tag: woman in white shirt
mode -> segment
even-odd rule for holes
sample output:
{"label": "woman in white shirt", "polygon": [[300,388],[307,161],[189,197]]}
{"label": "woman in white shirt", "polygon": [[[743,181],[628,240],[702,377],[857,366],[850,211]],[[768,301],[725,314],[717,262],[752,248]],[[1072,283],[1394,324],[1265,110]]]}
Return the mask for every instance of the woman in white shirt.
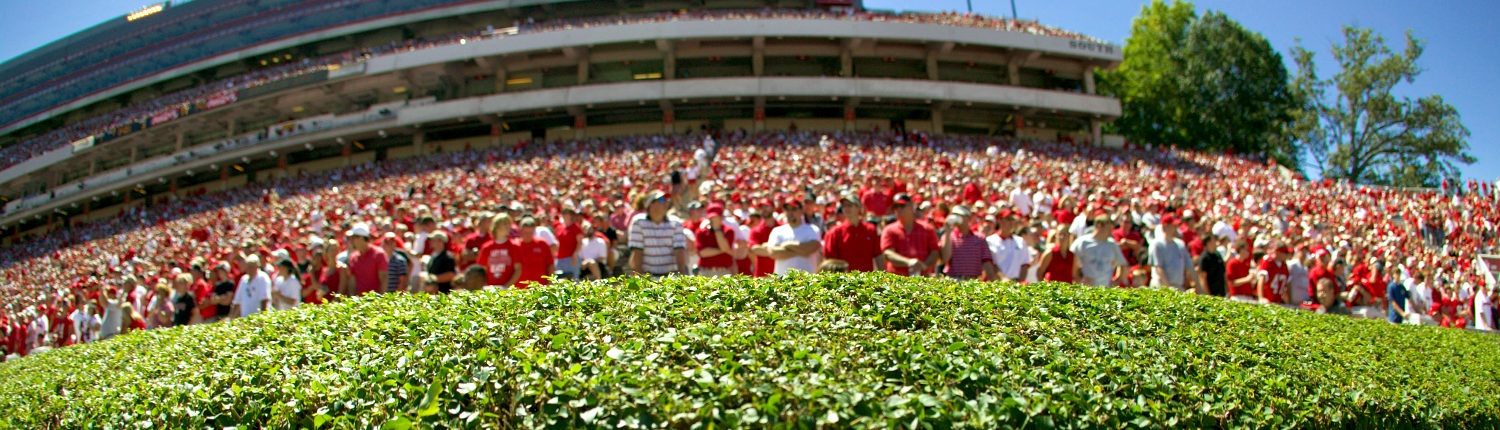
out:
{"label": "woman in white shirt", "polygon": [[281,259],[276,264],[276,274],[273,278],[272,291],[272,305],[277,310],[289,310],[301,303],[302,284],[294,263],[288,259]]}

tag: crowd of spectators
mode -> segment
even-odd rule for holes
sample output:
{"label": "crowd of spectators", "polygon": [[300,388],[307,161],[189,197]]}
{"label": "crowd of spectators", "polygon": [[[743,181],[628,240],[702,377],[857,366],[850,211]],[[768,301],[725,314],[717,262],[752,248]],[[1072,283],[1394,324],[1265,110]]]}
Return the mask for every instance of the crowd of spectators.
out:
{"label": "crowd of spectators", "polygon": [[560,141],[442,153],[313,173],[289,172],[286,178],[227,190],[155,199],[108,219],[56,229],[0,250],[0,343],[13,354],[98,340],[132,330],[204,323],[376,293],[444,294],[456,290],[525,288],[549,283],[549,276],[591,279],[635,273],[651,276],[763,276],[794,271],[887,271],[906,276],[939,276],[986,281],[1063,281],[1103,287],[1157,287],[1239,301],[1408,323],[1491,330],[1495,292],[1476,258],[1494,248],[1498,211],[1489,190],[1397,191],[1302,180],[1277,166],[1236,156],[1165,149],[1113,149],[988,137],[869,131],[833,132],[727,132]]}
{"label": "crowd of spectators", "polygon": [[88,136],[98,136],[110,130],[127,129],[134,124],[142,128],[150,126],[148,118],[171,109],[181,110],[214,97],[280,80],[341,66],[383,55],[512,35],[616,25],[693,20],[778,19],[830,19],[910,22],[983,28],[1102,42],[1079,34],[1041,25],[1037,22],[959,13],[895,13],[864,11],[844,13],[810,9],[767,9],[682,11],[566,19],[538,22],[531,20],[513,22],[512,32],[497,30],[493,26],[434,37],[398,41],[312,58],[303,58],[168,94],[146,101],[131,104],[115,111],[81,120],[39,135],[29,137],[0,149],[0,171]]}

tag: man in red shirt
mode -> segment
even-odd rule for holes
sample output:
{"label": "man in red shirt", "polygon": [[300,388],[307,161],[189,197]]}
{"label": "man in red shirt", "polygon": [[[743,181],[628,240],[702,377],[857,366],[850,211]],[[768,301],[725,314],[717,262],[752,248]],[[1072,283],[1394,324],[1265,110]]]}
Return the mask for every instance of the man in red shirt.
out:
{"label": "man in red shirt", "polygon": [[195,261],[190,265],[190,272],[194,279],[191,289],[195,298],[197,301],[196,306],[200,315],[201,321],[210,321],[217,316],[217,307],[204,303],[209,300],[212,293],[212,287],[208,281],[208,277],[204,270],[201,262]]}
{"label": "man in red shirt", "polygon": [[558,241],[556,256],[556,268],[562,272],[562,277],[575,280],[579,274],[579,262],[576,257],[577,251],[583,238],[579,214],[572,206],[565,206],[562,210],[563,216],[562,222],[556,225],[556,237]]}
{"label": "man in red shirt", "polygon": [[736,255],[735,242],[736,236],[735,231],[724,224],[723,207],[717,204],[710,204],[705,212],[709,223],[694,232],[695,251],[699,254],[699,270],[698,275],[710,277],[727,276],[735,273],[734,256]]}
{"label": "man in red shirt", "polygon": [[389,259],[383,249],[374,245],[371,239],[371,232],[368,225],[364,223],[355,223],[347,233],[349,254],[347,258],[349,271],[354,279],[353,288],[347,293],[362,295],[368,293],[386,291],[387,275]]}
{"label": "man in red shirt", "polygon": [[1235,241],[1234,256],[1225,264],[1225,274],[1229,297],[1231,299],[1243,302],[1258,302],[1258,297],[1256,279],[1252,272],[1253,260],[1252,250],[1249,244],[1241,240]]}
{"label": "man in red shirt", "polygon": [[1290,272],[1286,264],[1286,260],[1293,253],[1287,245],[1276,248],[1274,257],[1268,257],[1263,260],[1258,269],[1257,295],[1261,303],[1291,304],[1291,291],[1289,287],[1289,280]]}
{"label": "man in red shirt", "polygon": [[875,175],[872,181],[872,186],[867,187],[861,191],[860,198],[861,204],[870,211],[870,213],[877,217],[882,217],[886,216],[892,202],[888,183],[883,181],[883,178],[879,175]]}
{"label": "man in red shirt", "polygon": [[513,242],[516,248],[516,262],[518,263],[519,275],[514,284],[514,288],[521,289],[531,288],[531,284],[544,285],[548,283],[546,277],[552,274],[555,262],[551,248],[546,242],[535,240],[535,234],[536,220],[529,216],[524,216],[519,224],[520,228],[519,235]]}
{"label": "man in red shirt", "polygon": [[873,224],[866,222],[864,209],[859,199],[852,195],[844,195],[840,201],[839,213],[843,216],[844,220],[829,230],[823,242],[823,253],[825,258],[845,261],[851,271],[875,271],[876,260],[881,254],[880,239],[881,235]]}
{"label": "man in red shirt", "polygon": [[886,261],[886,270],[892,273],[905,276],[911,273],[919,275],[935,264],[940,257],[937,236],[933,231],[917,222],[915,209],[910,196],[905,194],[899,194],[892,201],[892,208],[897,217],[897,222],[887,225],[882,232],[880,246]]}
{"label": "man in red shirt", "polygon": [[486,269],[486,285],[507,288],[512,288],[518,280],[521,271],[520,262],[517,258],[519,251],[514,241],[504,239],[509,236],[512,226],[512,219],[508,214],[502,213],[493,219],[490,232],[492,237],[501,239],[492,241],[481,248],[478,257],[478,264]]}
{"label": "man in red shirt", "polygon": [[1333,283],[1333,290],[1335,295],[1341,294],[1341,290],[1339,287],[1336,273],[1333,269],[1331,253],[1327,249],[1319,248],[1314,253],[1316,265],[1309,273],[1309,293],[1311,297],[1317,297],[1316,286],[1320,279],[1327,279]]}
{"label": "man in red shirt", "polygon": [[487,213],[481,213],[477,215],[476,227],[475,230],[464,238],[458,267],[467,267],[472,264],[478,259],[477,255],[470,259],[470,252],[476,252],[484,247],[492,241],[491,230],[492,216]]}
{"label": "man in red shirt", "polygon": [[[775,226],[773,221],[770,217],[769,212],[762,212],[758,210],[750,215],[750,245],[761,245],[767,242]],[[774,273],[775,260],[768,256],[754,256],[754,271],[753,276],[758,277],[762,277]]]}

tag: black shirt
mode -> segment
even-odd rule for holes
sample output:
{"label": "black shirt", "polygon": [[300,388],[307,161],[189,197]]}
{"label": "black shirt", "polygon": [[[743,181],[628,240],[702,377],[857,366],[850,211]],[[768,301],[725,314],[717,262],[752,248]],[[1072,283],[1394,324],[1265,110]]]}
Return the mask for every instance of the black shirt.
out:
{"label": "black shirt", "polygon": [[173,325],[176,326],[186,325],[190,323],[196,306],[196,300],[192,294],[180,294],[174,301],[174,306]]}
{"label": "black shirt", "polygon": [[[235,284],[232,282],[226,280],[226,281],[216,284],[213,289],[213,295],[232,295],[235,291]],[[216,305],[217,311],[217,315],[221,317],[226,317],[230,315],[231,305]]]}
{"label": "black shirt", "polygon": [[[428,273],[434,276],[452,272],[456,272],[456,262],[449,251],[445,250],[433,256],[430,261],[428,267]],[[452,281],[448,282],[438,282],[438,286],[441,293],[449,293],[452,287]]]}
{"label": "black shirt", "polygon": [[1205,272],[1207,276],[1206,282],[1208,291],[1210,295],[1221,297],[1225,296],[1227,288],[1225,277],[1226,269],[1225,261],[1221,258],[1216,251],[1209,250],[1204,252],[1199,258],[1198,263],[1198,270]]}

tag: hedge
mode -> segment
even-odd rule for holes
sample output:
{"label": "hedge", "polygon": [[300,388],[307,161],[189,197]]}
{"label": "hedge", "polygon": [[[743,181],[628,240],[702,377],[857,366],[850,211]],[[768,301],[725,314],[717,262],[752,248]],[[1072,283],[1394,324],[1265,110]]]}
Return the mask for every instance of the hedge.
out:
{"label": "hedge", "polygon": [[1487,334],[1321,315],[1155,290],[1100,289],[1061,284],[1019,285],[902,278],[881,273],[767,278],[629,278],[516,291],[376,296],[217,324],[139,332],[109,341],[68,348],[0,365],[0,426],[12,428],[218,428],[232,426],[259,428],[661,428],[790,427],[1041,428],[1286,427],[1309,428],[1494,428],[1500,425],[1500,341]]}

